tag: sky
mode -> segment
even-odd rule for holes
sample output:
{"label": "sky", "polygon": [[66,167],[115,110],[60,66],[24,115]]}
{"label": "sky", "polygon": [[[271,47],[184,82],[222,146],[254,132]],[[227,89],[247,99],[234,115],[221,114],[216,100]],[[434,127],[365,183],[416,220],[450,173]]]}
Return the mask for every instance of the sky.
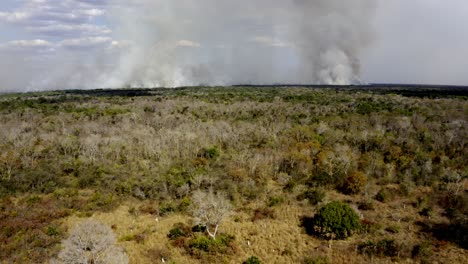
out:
{"label": "sky", "polygon": [[140,86],[218,85],[244,83],[263,84],[280,83],[322,83],[326,84],[369,83],[402,83],[468,85],[468,0],[285,0],[103,0],[2,0],[0,4],[0,92],[63,89],[87,89],[111,87]]}

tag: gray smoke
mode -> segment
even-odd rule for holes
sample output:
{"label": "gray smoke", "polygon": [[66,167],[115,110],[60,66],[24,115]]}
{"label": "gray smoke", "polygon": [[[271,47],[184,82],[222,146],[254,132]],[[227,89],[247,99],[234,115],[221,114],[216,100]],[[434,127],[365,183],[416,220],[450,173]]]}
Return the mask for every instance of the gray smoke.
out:
{"label": "gray smoke", "polygon": [[157,86],[169,87],[201,84],[220,85],[245,83],[256,84],[285,83],[344,84],[360,82],[360,67],[359,56],[370,43],[372,39],[372,29],[371,22],[375,7],[374,0],[353,0],[349,1],[335,0],[184,0],[138,0],[130,9],[125,1],[117,0],[111,13],[114,23],[118,25],[116,33],[119,38],[129,42],[128,48],[120,58],[118,67],[102,85],[106,87],[117,87],[123,85],[152,87]]}
{"label": "gray smoke", "polygon": [[376,7],[375,0],[131,0],[101,0],[88,2],[99,2],[106,10],[106,22],[112,31],[98,36],[69,36],[65,39],[31,40],[0,44],[0,91],[37,90],[83,88],[157,87],[169,87],[199,85],[262,84],[286,83],[301,84],[347,84],[360,82],[360,57],[372,41],[372,20]]}

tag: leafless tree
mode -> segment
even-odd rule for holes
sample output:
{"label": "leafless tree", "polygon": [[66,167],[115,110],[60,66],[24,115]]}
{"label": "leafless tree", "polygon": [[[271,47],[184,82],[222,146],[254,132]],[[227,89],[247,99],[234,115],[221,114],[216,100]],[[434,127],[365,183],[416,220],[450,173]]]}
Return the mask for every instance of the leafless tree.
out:
{"label": "leafless tree", "polygon": [[62,242],[63,249],[61,251],[58,256],[58,263],[69,264],[123,264],[128,263],[128,257],[122,248],[115,245],[116,241],[115,235],[109,227],[97,221],[89,219],[78,224],[72,229],[68,238]]}
{"label": "leafless tree", "polygon": [[193,215],[195,219],[197,224],[200,224],[206,227],[206,231],[211,238],[215,239],[220,225],[225,218],[231,214],[232,206],[223,194],[220,193],[214,194],[212,190],[206,192],[198,190],[194,192],[192,199],[193,205]]}

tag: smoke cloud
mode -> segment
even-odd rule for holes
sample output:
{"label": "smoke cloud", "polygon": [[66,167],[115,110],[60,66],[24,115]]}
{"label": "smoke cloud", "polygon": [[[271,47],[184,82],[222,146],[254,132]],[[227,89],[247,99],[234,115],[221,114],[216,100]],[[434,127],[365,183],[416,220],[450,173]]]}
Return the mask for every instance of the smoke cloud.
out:
{"label": "smoke cloud", "polygon": [[117,69],[103,86],[114,87],[124,84],[132,86],[161,86],[168,87],[205,84],[216,85],[238,84],[242,83],[255,84],[287,83],[308,84],[347,84],[360,82],[360,54],[371,42],[373,36],[371,22],[375,7],[374,0],[355,0],[351,1],[333,0],[237,0],[179,0],[175,1],[159,0],[141,0],[130,8],[120,8],[125,3],[117,1],[115,7],[111,12],[114,22],[118,25],[117,36],[132,43],[126,53],[121,56]]}
{"label": "smoke cloud", "polygon": [[376,8],[375,0],[148,0],[103,0],[95,1],[75,0],[64,2],[56,0],[31,1],[15,12],[0,12],[0,22],[9,23],[23,29],[29,36],[38,39],[14,41],[0,43],[0,91],[137,87],[170,87],[200,85],[263,84],[287,83],[298,84],[347,84],[360,82],[360,57],[373,41],[372,19]]}

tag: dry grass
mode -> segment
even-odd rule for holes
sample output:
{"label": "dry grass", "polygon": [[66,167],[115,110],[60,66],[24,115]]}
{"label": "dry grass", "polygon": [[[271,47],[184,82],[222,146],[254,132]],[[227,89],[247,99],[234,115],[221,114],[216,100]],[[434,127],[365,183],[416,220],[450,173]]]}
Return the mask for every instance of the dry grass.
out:
{"label": "dry grass", "polygon": [[[119,240],[119,244],[124,247],[129,256],[130,263],[162,263],[162,257],[169,263],[211,263],[241,263],[251,256],[257,256],[264,263],[301,263],[305,257],[326,256],[331,263],[419,263],[420,260],[411,258],[411,251],[414,246],[424,241],[433,239],[426,233],[421,232],[421,227],[415,223],[426,221],[430,217],[419,215],[420,208],[413,206],[418,197],[430,196],[431,189],[424,187],[416,189],[407,197],[396,197],[389,202],[382,203],[372,199],[374,210],[360,211],[362,218],[376,223],[378,227],[371,233],[354,235],[346,240],[338,241],[325,241],[306,234],[304,229],[300,225],[302,216],[312,216],[317,208],[333,200],[341,200],[353,205],[368,199],[364,195],[348,196],[335,191],[328,191],[325,200],[315,207],[305,202],[295,201],[295,197],[301,190],[286,195],[283,203],[272,208],[275,217],[252,221],[253,211],[257,208],[265,207],[268,196],[279,192],[280,187],[270,181],[265,187],[265,193],[260,194],[256,201],[242,205],[231,218],[226,220],[220,227],[220,232],[235,236],[236,253],[232,255],[220,255],[213,259],[198,259],[191,256],[182,248],[174,247],[166,236],[176,223],[191,224],[191,218],[185,214],[172,214],[162,217],[136,211],[132,213],[131,208],[137,208],[148,203],[135,200],[128,201],[111,212],[96,212],[92,217],[112,227]],[[371,257],[357,253],[357,244],[368,241],[377,241],[384,238],[393,239],[402,247],[402,254],[398,259]],[[431,258],[436,263],[465,263],[468,259],[467,251],[447,242],[437,242]],[[436,222],[446,221],[441,214],[443,209],[437,208],[431,215],[431,219]],[[82,219],[75,216],[67,217],[64,225],[69,228]],[[144,233],[144,240],[126,239]],[[388,227],[394,227],[398,232],[387,231]],[[375,187],[371,191],[374,195],[379,188]]]}
{"label": "dry grass", "polygon": [[[314,207],[300,202],[286,202],[274,208],[276,216],[273,220],[269,218],[252,222],[252,210],[265,205],[259,202],[246,205],[233,216],[221,225],[220,232],[235,235],[236,254],[232,255],[221,255],[210,261],[206,259],[202,261],[191,256],[182,249],[172,246],[167,236],[168,232],[177,223],[192,223],[188,215],[174,214],[164,217],[158,217],[148,214],[132,214],[130,208],[138,208],[142,202],[136,201],[128,202],[111,212],[103,213],[95,213],[92,217],[114,228],[114,231],[119,239],[119,244],[124,247],[129,256],[130,263],[162,263],[161,259],[163,255],[166,262],[181,263],[235,263],[241,263],[251,256],[257,256],[265,263],[301,263],[306,256],[326,256],[333,263],[418,263],[418,260],[411,259],[409,254],[397,259],[370,257],[358,254],[357,246],[360,242],[390,238],[395,240],[403,246],[403,250],[410,254],[413,245],[428,237],[420,232],[414,222],[424,220],[423,216],[419,216],[418,209],[408,205],[409,201],[400,199],[388,204],[376,202],[375,211],[361,211],[364,218],[377,222],[381,227],[373,233],[357,235],[342,241],[327,241],[308,236],[300,225],[300,219],[304,214],[313,215]],[[464,263],[468,260],[466,251],[449,243],[441,243],[439,248],[435,248],[431,259],[440,261],[436,263]],[[354,197],[350,202],[349,197],[335,192],[328,192],[325,203],[330,200],[343,200],[353,203],[364,198],[359,196]],[[65,222],[66,226],[70,227],[82,219],[72,215]],[[123,241],[127,238],[139,234],[144,234],[142,241],[131,240]],[[387,232],[385,228],[395,225],[399,227],[400,232],[394,233]]]}

